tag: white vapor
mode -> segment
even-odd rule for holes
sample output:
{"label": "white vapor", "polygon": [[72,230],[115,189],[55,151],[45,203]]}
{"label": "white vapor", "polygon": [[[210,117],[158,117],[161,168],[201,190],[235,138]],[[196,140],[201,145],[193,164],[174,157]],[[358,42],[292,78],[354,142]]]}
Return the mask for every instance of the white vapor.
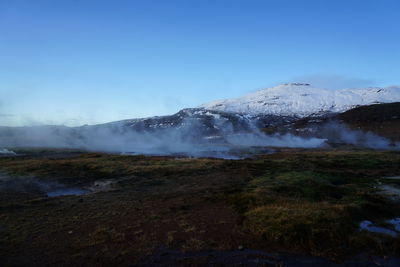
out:
{"label": "white vapor", "polygon": [[238,133],[234,131],[230,122],[225,122],[218,125],[219,129],[223,129],[217,139],[210,138],[202,134],[202,125],[196,120],[186,119],[180,127],[173,127],[148,131],[139,131],[119,125],[106,124],[102,125],[77,127],[73,128],[61,126],[11,127],[0,127],[0,147],[43,147],[76,148],[99,151],[144,154],[170,155],[179,154],[198,157],[206,156],[215,157],[227,157],[232,149],[238,148],[263,147],[303,147],[308,148],[320,146],[326,140],[317,138],[303,138],[288,134],[282,135],[277,134],[271,135],[264,134],[254,126],[250,126],[250,131]]}

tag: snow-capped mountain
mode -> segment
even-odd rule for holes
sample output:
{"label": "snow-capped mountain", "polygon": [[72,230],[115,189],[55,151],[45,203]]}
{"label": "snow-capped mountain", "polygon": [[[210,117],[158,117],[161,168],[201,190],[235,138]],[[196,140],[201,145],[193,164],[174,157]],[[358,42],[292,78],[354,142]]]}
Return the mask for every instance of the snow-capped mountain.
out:
{"label": "snow-capped mountain", "polygon": [[139,132],[149,132],[172,128],[181,129],[185,129],[189,126],[192,131],[196,127],[196,132],[200,135],[217,135],[224,131],[240,132],[241,131],[250,131],[254,127],[262,128],[266,126],[273,127],[290,123],[297,119],[297,118],[290,116],[262,115],[258,116],[238,113],[218,111],[209,110],[202,108],[186,108],[172,115],[160,116],[138,119],[132,119],[113,122],[105,124],[101,124],[93,127],[102,127],[106,126],[115,129],[127,128]]}
{"label": "snow-capped mountain", "polygon": [[248,114],[251,115],[270,115],[289,116],[304,117],[312,115],[320,115],[328,113],[332,113],[343,112],[352,108],[359,106],[382,103],[400,102],[400,87],[395,86],[382,88],[376,87],[353,89],[331,90],[320,88],[316,88],[306,83],[288,83],[261,90],[238,98],[215,101],[205,104],[200,107],[210,110]]}

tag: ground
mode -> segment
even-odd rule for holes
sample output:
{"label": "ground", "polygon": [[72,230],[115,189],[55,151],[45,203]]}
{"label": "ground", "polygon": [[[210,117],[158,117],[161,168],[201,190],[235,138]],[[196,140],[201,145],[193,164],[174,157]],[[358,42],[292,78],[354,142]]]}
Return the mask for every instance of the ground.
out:
{"label": "ground", "polygon": [[[383,234],[360,231],[359,223],[368,220],[381,227],[391,228],[385,220],[400,217],[400,203],[395,194],[390,195],[381,186],[389,186],[396,190],[400,184],[400,180],[389,178],[400,175],[400,152],[353,150],[313,150],[283,149],[277,153],[239,160],[205,159],[145,156],[126,156],[76,151],[53,151],[45,150],[20,150],[16,152],[23,156],[0,157],[0,170],[7,179],[35,179],[45,184],[57,183],[68,187],[88,189],[92,193],[76,196],[47,197],[43,192],[3,188],[0,194],[0,263],[4,266],[41,266],[45,265],[74,266],[105,266],[114,265],[129,266],[151,262],[152,257],[159,260],[159,250],[177,251],[175,257],[208,251],[232,252],[245,250],[322,257],[325,261],[344,262],[361,254],[391,257],[399,257],[400,237],[393,237]],[[205,262],[197,260],[186,259],[185,265],[201,265]],[[99,191],[92,189],[100,185]]]}

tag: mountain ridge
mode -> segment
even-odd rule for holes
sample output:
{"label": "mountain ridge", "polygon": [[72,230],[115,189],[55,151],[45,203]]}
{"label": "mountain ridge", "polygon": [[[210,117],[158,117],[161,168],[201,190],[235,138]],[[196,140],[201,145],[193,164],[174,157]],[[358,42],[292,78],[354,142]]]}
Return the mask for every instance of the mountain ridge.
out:
{"label": "mountain ridge", "polygon": [[383,103],[400,102],[400,87],[396,86],[382,87],[355,88],[335,90],[331,90],[323,88],[317,88],[307,83],[286,83],[280,85],[260,90],[241,97],[214,101],[201,105],[200,108],[204,108],[209,110],[256,115],[271,115],[294,116],[301,118],[309,116],[323,115],[330,113],[339,113],[360,106]]}

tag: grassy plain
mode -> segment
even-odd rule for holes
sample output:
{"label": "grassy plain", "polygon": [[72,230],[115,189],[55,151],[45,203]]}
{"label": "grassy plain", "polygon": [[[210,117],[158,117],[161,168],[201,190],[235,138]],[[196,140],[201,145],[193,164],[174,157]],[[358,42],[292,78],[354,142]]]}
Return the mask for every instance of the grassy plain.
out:
{"label": "grassy plain", "polygon": [[338,261],[359,253],[400,256],[400,239],[380,234],[359,231],[358,225],[363,220],[369,220],[379,225],[385,225],[385,220],[400,216],[400,202],[379,193],[379,185],[386,182],[395,187],[400,186],[400,180],[388,180],[383,177],[400,175],[400,153],[384,151],[304,150],[289,149],[276,153],[242,160],[201,159],[147,156],[127,156],[97,153],[65,152],[44,150],[18,157],[0,157],[0,172],[15,177],[33,176],[44,182],[52,181],[75,187],[88,187],[99,181],[112,181],[111,190],[78,196],[63,196],[50,198],[38,193],[20,192],[0,192],[0,263],[6,265],[131,265],[161,246],[184,251],[233,250],[242,247],[267,251],[298,253],[323,257]]}

